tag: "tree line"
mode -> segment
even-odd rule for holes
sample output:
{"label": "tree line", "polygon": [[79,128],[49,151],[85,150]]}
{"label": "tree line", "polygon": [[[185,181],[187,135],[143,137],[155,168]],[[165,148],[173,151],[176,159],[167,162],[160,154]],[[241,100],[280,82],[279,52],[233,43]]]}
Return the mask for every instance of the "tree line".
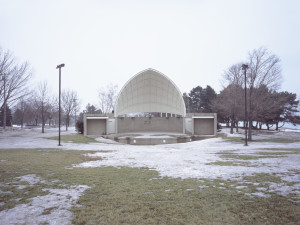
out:
{"label": "tree line", "polygon": [[[33,85],[33,75],[31,65],[27,62],[19,63],[14,56],[9,50],[4,50],[0,47],[0,127],[5,126],[19,125],[23,128],[24,125],[31,126],[36,126],[41,125],[43,134],[47,123],[50,126],[58,126],[59,109],[58,96],[53,93],[47,81],[40,81],[37,85]],[[109,113],[113,111],[115,101],[118,87],[111,84],[98,89],[99,106],[98,110],[95,106],[88,104],[85,110],[76,117],[76,115],[80,110],[81,106],[81,102],[77,93],[75,90],[62,90],[61,97],[61,118],[67,131],[69,126],[70,126],[71,120],[82,122],[82,113]]]}
{"label": "tree line", "polygon": [[[10,51],[0,48],[0,77],[1,81],[0,90],[0,126],[12,126],[13,124],[20,125],[22,128],[25,124],[38,126],[40,123],[44,134],[46,122],[51,126],[58,126],[58,97],[52,93],[51,89],[47,82],[48,81],[41,81],[36,85],[32,85],[32,80],[33,76],[32,69],[28,62],[23,63],[19,63]],[[63,90],[61,97],[61,106],[62,116],[67,130],[72,116],[78,111],[80,102],[76,91],[72,90]]]}
{"label": "tree line", "polygon": [[[291,93],[286,91],[278,92],[282,79],[280,61],[279,57],[272,53],[267,48],[259,48],[248,53],[247,61],[234,64],[227,69],[222,76],[223,88],[218,95],[209,85],[205,88],[198,86],[194,88],[188,94],[183,92],[183,98],[185,102],[187,113],[202,112],[216,112],[218,115],[218,122],[230,124],[232,134],[234,126],[238,129],[240,121],[244,122],[242,126],[249,126],[248,139],[252,141],[252,129],[262,129],[262,125],[266,125],[268,129],[273,125],[277,131],[280,124],[289,123],[295,125],[300,124],[300,118],[298,114],[299,110],[299,102],[295,93]],[[244,97],[245,89],[245,80],[247,87],[246,92],[248,97],[247,100],[247,111],[248,117],[246,122],[245,115],[245,101]],[[241,64],[247,64],[248,68],[246,72],[246,79],[245,79]]]}
{"label": "tree line", "polygon": [[[218,122],[225,123],[230,125],[232,133],[235,126],[238,130],[239,122],[243,122],[243,126],[249,126],[248,139],[252,140],[252,129],[261,129],[264,124],[268,129],[273,125],[277,131],[279,128],[279,124],[290,123],[295,125],[300,123],[300,117],[298,116],[299,102],[295,93],[284,91],[278,91],[282,80],[280,58],[265,48],[259,48],[248,53],[247,61],[237,63],[229,67],[222,75],[222,79],[223,89],[217,94],[213,88],[209,85],[205,87],[198,86],[194,88],[188,93],[183,93],[183,97],[186,107],[187,113],[214,112],[218,113]],[[52,93],[47,81],[42,81],[32,88],[32,69],[28,62],[23,63],[19,63],[10,51],[4,51],[0,47],[0,126],[16,124],[21,126],[28,125],[36,125],[41,124],[43,133],[46,123],[53,126],[58,125],[58,97]],[[83,113],[112,113],[116,99],[118,89],[116,85],[110,85],[98,89],[99,107],[89,104],[86,107],[76,119],[82,124],[82,117]],[[73,90],[63,90],[61,100],[61,108],[63,120],[67,130],[71,120],[80,109],[80,101],[77,92]],[[245,79],[241,64],[248,64],[248,70],[246,71],[247,99],[247,109],[248,117],[246,122],[245,115],[245,102],[244,98],[245,88]],[[6,113],[6,118],[4,118],[4,110]]]}

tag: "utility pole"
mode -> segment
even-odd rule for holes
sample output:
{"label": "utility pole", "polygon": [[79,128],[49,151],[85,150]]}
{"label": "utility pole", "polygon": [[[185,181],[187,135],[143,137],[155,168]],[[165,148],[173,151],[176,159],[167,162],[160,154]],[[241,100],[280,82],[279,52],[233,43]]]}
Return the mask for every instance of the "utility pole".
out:
{"label": "utility pole", "polygon": [[57,66],[56,69],[59,69],[59,142],[58,146],[61,146],[61,129],[60,131],[61,125],[61,68],[65,66],[65,64],[61,64]]}
{"label": "utility pole", "polygon": [[248,68],[248,65],[247,64],[243,64],[242,67],[243,71],[244,69],[245,86],[245,124],[246,122],[245,127],[245,146],[248,146],[247,139],[247,126],[248,122],[247,113],[247,88],[246,81],[247,83],[246,76],[246,72]]}

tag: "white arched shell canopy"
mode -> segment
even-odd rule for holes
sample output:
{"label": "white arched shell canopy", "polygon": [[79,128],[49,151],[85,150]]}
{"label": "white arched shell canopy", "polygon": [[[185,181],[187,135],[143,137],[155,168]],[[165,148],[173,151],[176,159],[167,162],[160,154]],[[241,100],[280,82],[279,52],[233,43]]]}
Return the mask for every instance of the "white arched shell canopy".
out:
{"label": "white arched shell canopy", "polygon": [[133,77],[127,82],[121,90],[119,94],[116,102],[115,111],[115,117],[122,115],[133,113],[148,112],[157,112],[170,113],[185,116],[186,114],[185,104],[181,93],[178,88],[168,77],[161,73],[155,70],[151,69],[146,69]]}

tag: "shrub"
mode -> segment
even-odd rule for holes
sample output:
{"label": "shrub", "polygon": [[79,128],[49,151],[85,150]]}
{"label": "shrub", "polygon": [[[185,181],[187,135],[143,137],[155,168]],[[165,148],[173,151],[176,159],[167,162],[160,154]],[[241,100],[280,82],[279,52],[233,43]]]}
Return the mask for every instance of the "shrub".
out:
{"label": "shrub", "polygon": [[222,128],[221,124],[219,123],[217,123],[217,131],[220,132]]}
{"label": "shrub", "polygon": [[84,132],[84,128],[83,121],[78,121],[80,120],[76,121],[76,131],[81,134],[85,133]]}

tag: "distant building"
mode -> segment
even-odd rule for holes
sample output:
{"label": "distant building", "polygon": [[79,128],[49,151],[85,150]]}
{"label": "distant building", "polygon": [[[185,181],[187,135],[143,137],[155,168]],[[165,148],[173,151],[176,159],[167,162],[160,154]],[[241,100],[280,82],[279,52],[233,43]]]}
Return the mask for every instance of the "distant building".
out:
{"label": "distant building", "polygon": [[84,114],[84,135],[91,135],[96,136],[132,133],[152,133],[186,135],[216,135],[217,125],[217,117],[216,113],[192,113],[186,114],[186,107],[181,93],[176,85],[165,75],[153,69],[147,69],[132,77],[123,87],[118,95],[115,107],[114,114]]}

